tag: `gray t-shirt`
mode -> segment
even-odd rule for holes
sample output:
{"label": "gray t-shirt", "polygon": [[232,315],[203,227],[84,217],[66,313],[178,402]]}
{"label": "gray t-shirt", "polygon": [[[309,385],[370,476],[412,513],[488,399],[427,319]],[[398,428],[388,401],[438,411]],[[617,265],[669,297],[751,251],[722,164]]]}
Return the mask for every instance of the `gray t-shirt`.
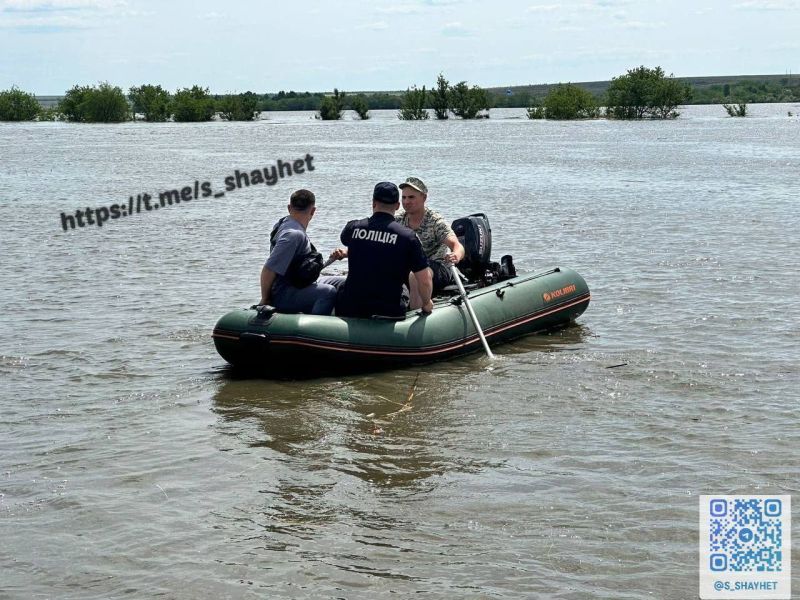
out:
{"label": "gray t-shirt", "polygon": [[289,215],[282,222],[277,225],[278,229],[274,244],[264,265],[277,274],[273,288],[276,292],[282,287],[289,284],[284,277],[291,263],[295,256],[307,254],[311,251],[310,242],[302,225]]}

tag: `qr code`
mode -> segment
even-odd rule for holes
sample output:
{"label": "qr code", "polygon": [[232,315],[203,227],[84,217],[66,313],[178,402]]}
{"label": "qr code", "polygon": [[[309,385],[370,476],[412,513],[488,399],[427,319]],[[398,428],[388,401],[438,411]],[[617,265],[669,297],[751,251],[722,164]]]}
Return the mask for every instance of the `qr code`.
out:
{"label": "qr code", "polygon": [[783,572],[783,526],[784,506],[779,498],[743,498],[725,499],[712,497],[709,501],[709,532],[710,570],[717,572]]}

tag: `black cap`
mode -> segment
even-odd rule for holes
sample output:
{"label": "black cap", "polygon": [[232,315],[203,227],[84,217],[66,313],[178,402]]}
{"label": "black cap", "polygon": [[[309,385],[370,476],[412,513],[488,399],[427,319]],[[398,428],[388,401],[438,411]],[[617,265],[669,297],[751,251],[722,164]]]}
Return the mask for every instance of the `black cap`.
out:
{"label": "black cap", "polygon": [[373,196],[373,200],[388,204],[394,204],[399,202],[399,192],[398,188],[394,183],[388,182],[381,182],[375,185]]}

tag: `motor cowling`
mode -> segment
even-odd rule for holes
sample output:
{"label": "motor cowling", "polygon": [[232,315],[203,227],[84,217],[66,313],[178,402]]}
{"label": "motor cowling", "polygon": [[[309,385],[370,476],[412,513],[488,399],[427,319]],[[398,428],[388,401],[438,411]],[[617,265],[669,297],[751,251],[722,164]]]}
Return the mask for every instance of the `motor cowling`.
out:
{"label": "motor cowling", "polygon": [[458,269],[472,282],[476,282],[482,280],[491,263],[491,228],[488,217],[483,213],[475,213],[468,216],[457,219],[452,223],[452,228],[465,250],[465,256],[457,265]]}

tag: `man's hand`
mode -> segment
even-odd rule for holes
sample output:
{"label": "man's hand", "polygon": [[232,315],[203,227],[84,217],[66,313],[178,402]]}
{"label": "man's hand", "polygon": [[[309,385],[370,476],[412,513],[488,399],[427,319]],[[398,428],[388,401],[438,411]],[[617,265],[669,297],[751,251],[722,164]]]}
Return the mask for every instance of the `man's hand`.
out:
{"label": "man's hand", "polygon": [[345,259],[348,255],[348,251],[346,247],[340,247],[331,252],[329,256],[329,261],[335,261]]}
{"label": "man's hand", "polygon": [[432,300],[428,300],[427,302],[423,303],[421,309],[424,314],[428,314],[432,313],[433,308],[433,304]]}
{"label": "man's hand", "polygon": [[455,253],[448,252],[443,259],[443,263],[447,265],[455,265],[460,261],[458,257]]}

